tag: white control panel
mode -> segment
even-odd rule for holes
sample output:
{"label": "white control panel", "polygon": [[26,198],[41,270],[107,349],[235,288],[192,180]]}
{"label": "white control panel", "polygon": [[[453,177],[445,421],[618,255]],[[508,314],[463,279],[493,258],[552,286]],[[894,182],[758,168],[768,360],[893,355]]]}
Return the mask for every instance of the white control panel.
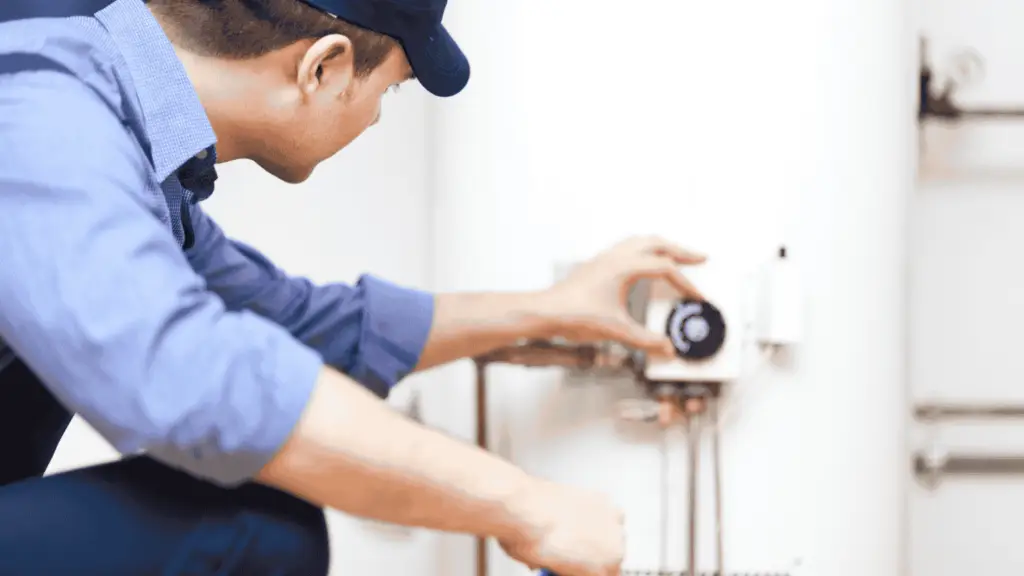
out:
{"label": "white control panel", "polygon": [[685,268],[684,273],[702,293],[704,300],[682,298],[667,286],[659,284],[652,285],[646,309],[645,322],[649,330],[666,334],[672,342],[676,352],[675,357],[665,360],[648,358],[644,375],[650,382],[728,382],[738,379],[741,373],[746,324],[742,315],[743,307],[742,277],[728,269],[716,267],[710,264]]}

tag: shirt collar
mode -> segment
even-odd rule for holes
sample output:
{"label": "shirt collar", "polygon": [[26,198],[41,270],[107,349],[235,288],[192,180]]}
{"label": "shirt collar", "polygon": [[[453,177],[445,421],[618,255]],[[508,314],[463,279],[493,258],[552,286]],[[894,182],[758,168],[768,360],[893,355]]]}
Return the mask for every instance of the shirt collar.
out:
{"label": "shirt collar", "polygon": [[117,0],[97,14],[97,18],[107,30],[123,57],[135,87],[152,147],[152,158],[158,179],[162,181],[198,155],[204,163],[214,163],[216,137],[207,115],[189,78],[169,39],[142,0]]}

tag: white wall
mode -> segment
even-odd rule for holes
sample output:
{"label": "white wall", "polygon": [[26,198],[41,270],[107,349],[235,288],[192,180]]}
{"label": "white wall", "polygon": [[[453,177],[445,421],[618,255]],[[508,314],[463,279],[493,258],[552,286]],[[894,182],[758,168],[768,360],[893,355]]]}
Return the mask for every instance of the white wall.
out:
{"label": "white wall", "polygon": [[[911,283],[912,342],[910,354],[913,396],[918,400],[1024,402],[1020,356],[1020,328],[1024,323],[1024,304],[1018,296],[1024,288],[1024,274],[1020,265],[1024,234],[1021,223],[1024,207],[1024,123],[997,123],[927,130],[924,179],[914,199],[911,249],[913,268]],[[917,485],[911,495],[912,527],[911,554],[914,576],[949,576],[967,573],[1015,576],[1024,572],[1024,551],[1020,546],[1020,510],[1024,508],[1024,483],[1018,478],[994,479],[950,479],[933,492]],[[933,40],[932,54],[939,70],[960,47],[974,47],[986,60],[986,76],[962,94],[963,105],[1024,105],[1024,49],[1019,24],[1024,17],[1024,4],[991,0],[930,0],[916,3],[923,33]],[[1020,422],[995,425],[914,426],[914,447],[923,448],[933,443],[954,451],[1024,453],[1024,426]]]}

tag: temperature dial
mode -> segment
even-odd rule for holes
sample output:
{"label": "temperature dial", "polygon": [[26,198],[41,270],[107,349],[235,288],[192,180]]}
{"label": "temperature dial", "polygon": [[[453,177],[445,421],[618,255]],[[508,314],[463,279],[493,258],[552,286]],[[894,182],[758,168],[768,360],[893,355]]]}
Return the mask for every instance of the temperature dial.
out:
{"label": "temperature dial", "polygon": [[723,316],[719,309],[709,302],[693,300],[682,300],[674,306],[667,320],[666,332],[680,358],[687,360],[703,360],[713,356],[724,346],[727,327]]}

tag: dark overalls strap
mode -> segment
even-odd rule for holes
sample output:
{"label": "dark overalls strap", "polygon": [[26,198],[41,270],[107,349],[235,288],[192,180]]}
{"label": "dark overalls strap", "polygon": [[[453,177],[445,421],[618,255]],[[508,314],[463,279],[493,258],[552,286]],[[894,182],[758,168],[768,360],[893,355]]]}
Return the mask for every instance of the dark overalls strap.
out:
{"label": "dark overalls strap", "polygon": [[78,16],[92,16],[113,3],[113,0],[2,0],[0,4],[0,23],[16,20],[21,20],[37,18],[64,18]]}
{"label": "dark overalls strap", "polygon": [[[0,24],[11,21],[41,18],[64,18],[78,16],[92,16],[112,4],[113,0],[0,0]],[[71,72],[58,62],[35,54],[0,54],[0,75],[19,72],[48,70],[70,74]]]}

